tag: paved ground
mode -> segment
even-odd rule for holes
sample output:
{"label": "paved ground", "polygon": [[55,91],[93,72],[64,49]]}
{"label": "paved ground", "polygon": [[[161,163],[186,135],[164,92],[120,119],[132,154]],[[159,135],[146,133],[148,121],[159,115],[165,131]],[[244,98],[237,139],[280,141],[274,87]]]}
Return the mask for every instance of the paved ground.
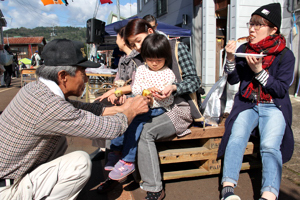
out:
{"label": "paved ground", "polygon": [[[174,181],[169,181],[165,182],[166,196],[165,200],[192,200],[197,199],[214,200],[219,199],[219,190],[220,176],[208,176],[191,179],[182,179]],[[295,140],[295,150],[292,158],[288,163],[284,164],[282,182],[280,192],[279,200],[300,200],[300,167],[299,163],[300,155],[300,126],[299,122],[300,112],[300,98],[291,97],[293,108],[293,128]],[[102,170],[104,165],[104,160],[100,160],[96,161],[93,161],[93,167],[92,176],[86,187],[84,189],[79,195],[78,200],[110,200],[115,199],[124,200],[143,199],[145,196],[145,192],[139,188],[137,184],[133,181],[126,184],[117,186],[115,190],[104,195],[97,194],[94,188],[107,177],[107,173]],[[259,195],[260,181],[261,179],[259,170],[253,170],[241,173],[238,186],[235,191],[244,200],[258,199]],[[13,98],[20,88],[20,79],[14,79],[10,88],[0,88],[0,111],[3,111],[12,98]],[[88,152],[89,153],[93,152],[96,148],[91,146],[91,141],[86,139],[68,137],[69,145],[68,152],[80,149]],[[78,100],[82,100],[79,97]]]}

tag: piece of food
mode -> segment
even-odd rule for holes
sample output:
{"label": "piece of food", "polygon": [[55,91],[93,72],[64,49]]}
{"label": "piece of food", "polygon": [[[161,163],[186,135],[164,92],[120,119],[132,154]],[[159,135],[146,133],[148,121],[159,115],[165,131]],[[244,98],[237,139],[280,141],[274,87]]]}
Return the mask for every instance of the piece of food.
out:
{"label": "piece of food", "polygon": [[121,80],[116,80],[114,84],[118,87],[123,87],[125,85],[125,81],[120,79]]}
{"label": "piece of food", "polygon": [[120,90],[115,90],[115,96],[118,98],[122,96],[122,91]]}
{"label": "piece of food", "polygon": [[246,42],[250,40],[250,39],[254,39],[255,37],[252,35],[250,35],[246,37],[242,37],[237,40],[239,42]]}
{"label": "piece of food", "polygon": [[142,96],[147,96],[151,94],[151,92],[149,90],[145,89],[144,89],[142,93]]}

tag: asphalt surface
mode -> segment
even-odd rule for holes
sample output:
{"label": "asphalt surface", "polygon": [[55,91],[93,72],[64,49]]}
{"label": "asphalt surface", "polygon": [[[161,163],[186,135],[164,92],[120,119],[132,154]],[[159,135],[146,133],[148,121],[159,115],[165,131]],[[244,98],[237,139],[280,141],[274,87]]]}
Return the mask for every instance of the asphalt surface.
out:
{"label": "asphalt surface", "polygon": [[[189,179],[181,179],[174,181],[166,181],[165,184],[166,195],[165,200],[195,200],[193,199],[214,200],[219,199],[220,175],[213,176],[208,176]],[[300,97],[291,96],[291,99],[293,107],[293,123],[292,128],[294,132],[295,144],[295,150],[292,158],[289,162],[284,164],[283,169],[283,174],[280,192],[279,200],[300,200],[300,194],[300,127],[299,119],[300,115]],[[122,185],[118,185],[114,190],[106,194],[98,195],[95,189],[100,182],[105,180],[107,173],[103,170],[104,166],[104,158],[91,162],[93,163],[92,176],[86,186],[78,196],[78,200],[109,200],[116,199],[123,200],[144,199],[146,192],[140,189],[136,182],[132,181]],[[240,174],[239,182],[235,192],[238,195],[244,200],[258,199],[260,194],[261,174],[259,169],[246,171]],[[0,112],[4,110],[5,108],[20,89],[20,78],[12,79],[12,86],[8,88],[4,87],[0,87]],[[96,148],[91,146],[91,140],[80,138],[68,137],[69,147],[67,153],[76,150],[83,150],[91,154]],[[73,98],[82,101],[80,98]]]}

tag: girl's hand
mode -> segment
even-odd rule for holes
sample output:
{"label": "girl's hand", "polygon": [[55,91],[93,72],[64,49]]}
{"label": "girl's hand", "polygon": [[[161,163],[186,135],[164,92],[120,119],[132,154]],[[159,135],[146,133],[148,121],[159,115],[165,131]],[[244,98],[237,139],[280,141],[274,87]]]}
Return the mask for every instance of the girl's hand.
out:
{"label": "girl's hand", "polygon": [[162,94],[163,94],[167,97],[169,97],[172,93],[174,90],[173,86],[171,85],[167,85],[169,86],[166,86],[162,92]]}
{"label": "girl's hand", "polygon": [[157,93],[161,93],[161,90],[157,89],[159,88],[153,87],[151,88],[146,89],[151,92],[153,94]]}
{"label": "girl's hand", "polygon": [[225,47],[225,49],[227,53],[227,60],[232,61],[234,61],[235,57],[234,54],[236,50],[236,41],[231,40],[230,39]]}
{"label": "girl's hand", "polygon": [[161,93],[153,93],[153,97],[157,98],[158,100],[162,100],[167,98],[171,95],[173,91],[176,91],[177,87],[176,89],[176,85],[168,85],[168,87],[167,85]]}
{"label": "girl's hand", "polygon": [[254,73],[257,73],[263,70],[262,65],[262,58],[257,59],[256,57],[252,56],[246,56],[246,59],[249,66]]}
{"label": "girl's hand", "polygon": [[119,105],[120,105],[124,104],[127,99],[126,95],[123,94],[122,96],[116,99],[115,103]]}
{"label": "girl's hand", "polygon": [[95,100],[98,100],[98,98],[100,102],[101,101],[106,98],[107,98],[113,94],[114,96],[114,93],[115,89],[113,88],[114,89],[110,89],[110,90],[106,92],[102,95],[96,98]]}

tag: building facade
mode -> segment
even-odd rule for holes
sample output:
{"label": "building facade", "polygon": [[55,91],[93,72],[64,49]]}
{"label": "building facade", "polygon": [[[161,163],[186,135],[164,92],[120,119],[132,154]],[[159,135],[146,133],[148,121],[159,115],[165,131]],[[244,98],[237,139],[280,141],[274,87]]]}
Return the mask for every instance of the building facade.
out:
{"label": "building facade", "polygon": [[30,59],[33,53],[36,51],[41,55],[41,53],[43,49],[46,44],[46,41],[44,37],[10,37],[6,38],[5,36],[4,40],[4,44],[9,44],[10,47],[13,52],[17,52],[18,58],[19,59],[25,58],[29,58]]}
{"label": "building facade", "polygon": [[[281,32],[286,38],[288,47],[292,49],[296,57],[296,66],[298,66],[299,33],[292,34],[293,23],[299,29],[298,21],[300,6],[300,1],[292,0],[267,0],[263,1],[257,0],[172,0],[137,0],[137,15],[140,17],[151,14],[156,17],[159,21],[184,28],[192,29],[191,48],[192,55],[196,66],[197,72],[202,81],[202,85],[207,92],[223,73],[223,62],[225,56],[223,50],[228,40],[236,40],[240,37],[249,35],[246,24],[249,20],[252,13],[258,8],[263,5],[276,2],[281,3],[283,20],[282,21]],[[295,77],[299,77],[299,70],[295,68]],[[293,20],[293,12],[295,16],[295,23]]]}

